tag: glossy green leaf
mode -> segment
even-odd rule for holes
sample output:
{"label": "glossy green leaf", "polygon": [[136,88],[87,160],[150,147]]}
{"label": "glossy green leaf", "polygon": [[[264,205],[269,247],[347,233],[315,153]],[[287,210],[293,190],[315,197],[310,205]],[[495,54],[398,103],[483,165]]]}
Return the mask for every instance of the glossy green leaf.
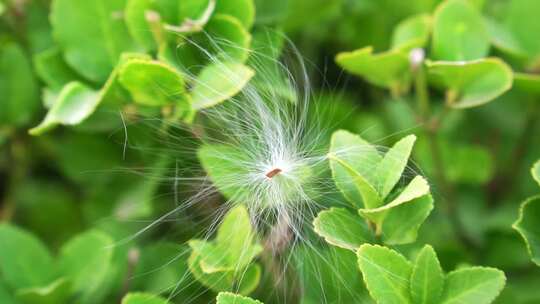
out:
{"label": "glossy green leaf", "polygon": [[14,297],[1,280],[0,282],[0,303],[7,304],[21,304],[16,301]]}
{"label": "glossy green leaf", "polygon": [[433,59],[442,60],[458,61],[478,59],[486,56],[489,50],[490,40],[488,31],[481,14],[468,0],[446,0],[436,10],[434,15],[432,51],[433,51]]}
{"label": "glossy green leaf", "polygon": [[539,266],[540,266],[540,225],[537,224],[540,222],[540,196],[536,195],[528,199],[521,205],[519,219],[513,224],[513,228],[518,231],[524,240],[533,262]]}
{"label": "glossy green leaf", "polygon": [[508,65],[499,59],[493,58],[488,58],[466,62],[428,62],[429,77],[431,82],[445,90],[448,106],[455,108],[465,108],[477,106],[484,104],[496,98],[511,88],[513,79],[512,71]]}
{"label": "glossy green leaf", "polygon": [[420,176],[416,176],[399,195],[395,199],[383,206],[371,209],[360,209],[359,214],[376,224],[376,233],[381,235],[385,244],[403,244],[412,242],[416,240],[418,230],[433,208],[433,200],[429,192],[429,186],[426,180]]}
{"label": "glossy green leaf", "polygon": [[242,90],[242,89],[254,75],[254,71],[248,67],[238,63],[222,63],[218,62],[207,66],[203,69],[194,81],[194,86],[191,92],[193,105],[194,109],[199,110],[211,107],[218,104],[223,101],[232,97]]}
{"label": "glossy green leaf", "polygon": [[410,278],[412,271],[412,266],[404,257],[395,251],[378,245],[363,244],[358,250],[357,254],[359,267],[363,275],[364,280],[371,296],[378,303],[383,304],[398,303],[403,304],[412,303],[409,293]]}
{"label": "glossy green leaf", "polygon": [[99,93],[78,82],[70,82],[64,86],[55,102],[41,123],[37,126],[29,130],[30,135],[40,135],[52,129],[58,125],[75,125],[79,124],[89,117],[95,110],[99,102]]}
{"label": "glossy green leaf", "polygon": [[141,293],[137,292],[135,293],[129,293],[123,297],[121,304],[166,304],[170,303],[170,302],[166,300],[166,299],[150,293]]}
{"label": "glossy green leaf", "polygon": [[85,77],[96,82],[104,82],[117,63],[122,52],[131,51],[137,49],[126,28],[122,16],[126,0],[97,0],[93,1],[81,0],[53,0],[51,10],[51,21],[55,37],[62,49],[68,64]]}
{"label": "glossy green leaf", "polygon": [[383,158],[377,166],[375,170],[378,178],[375,184],[377,190],[382,198],[386,198],[387,196],[401,178],[402,174],[406,167],[415,141],[416,141],[416,136],[410,135],[398,141],[392,148],[386,152]]}
{"label": "glossy green leaf", "polygon": [[351,73],[365,78],[369,82],[375,85],[390,89],[395,92],[402,92],[406,90],[410,81],[410,76],[409,61],[407,55],[398,51],[390,51],[378,54],[372,54],[372,47],[367,47],[350,52],[343,52],[338,54],[335,60],[342,68]]}
{"label": "glossy green leaf", "polygon": [[39,76],[51,89],[59,91],[64,85],[74,80],[78,80],[79,76],[69,67],[62,56],[61,51],[57,48],[53,48],[39,53],[34,56],[34,61],[36,72]]}
{"label": "glossy green leaf", "polygon": [[229,211],[223,219],[217,232],[216,241],[218,248],[228,259],[228,264],[232,266],[236,269],[241,269],[245,267],[262,251],[262,247],[256,243],[255,236],[248,211],[243,205],[238,205]]}
{"label": "glossy green leaf", "polygon": [[382,159],[375,147],[363,139],[359,136],[346,131],[341,130],[333,133],[331,143],[329,157],[334,181],[338,188],[348,201],[355,207],[360,208],[364,206],[367,208],[374,208],[382,205],[382,199],[377,192],[373,185],[376,177],[375,170],[377,166]]}
{"label": "glossy green leaf", "polygon": [[[210,41],[207,47],[209,49],[216,49],[216,52],[222,56],[225,60],[243,62],[248,58],[249,52],[249,48],[251,41],[251,34],[243,27],[241,21],[232,16],[223,14],[215,14],[205,26],[205,31]],[[217,1],[217,3],[223,3],[231,0],[227,0],[225,1]]]}
{"label": "glossy green leaf", "polygon": [[247,209],[242,205],[238,205],[229,211],[223,219],[218,230],[216,239],[212,241],[194,240],[189,241],[189,244],[192,249],[192,253],[188,261],[190,271],[202,284],[216,291],[228,291],[237,286],[239,293],[246,294],[256,288],[260,279],[260,267],[256,264],[251,264],[252,260],[262,251],[262,247],[254,240],[254,235]]}
{"label": "glossy green leaf", "polygon": [[246,297],[239,295],[227,292],[220,292],[216,298],[217,304],[263,304],[262,302]]}
{"label": "glossy green leaf", "polygon": [[189,97],[186,95],[184,79],[182,75],[174,69],[160,62],[136,59],[126,61],[119,72],[119,81],[132,95],[134,102],[144,105],[151,106],[162,106],[170,104],[176,104],[181,107],[189,108]]}
{"label": "glossy green leaf", "polygon": [[426,14],[420,14],[408,18],[400,22],[395,29],[392,36],[392,49],[409,50],[416,48],[423,47],[427,44],[431,32],[432,22],[432,17]]}
{"label": "glossy green leaf", "polygon": [[444,281],[444,274],[436,254],[432,247],[426,244],[419,253],[413,266],[410,282],[411,297],[414,304],[437,304],[443,291]]}
{"label": "glossy green leaf", "polygon": [[17,290],[16,295],[17,300],[24,304],[33,304],[37,303],[42,304],[50,304],[67,303],[69,298],[71,295],[71,285],[68,280],[64,278],[60,278],[46,286],[42,287],[25,288]]}
{"label": "glossy green leaf", "polygon": [[7,285],[15,289],[27,288],[46,285],[51,282],[54,277],[56,272],[54,267],[52,258],[46,247],[32,234],[9,224],[0,224],[0,242],[3,246],[0,246],[0,271]]}
{"label": "glossy green leaf", "polygon": [[215,13],[226,14],[232,16],[238,19],[242,24],[245,28],[249,29],[253,25],[255,18],[255,6],[253,0],[217,0],[216,3]]}
{"label": "glossy green leaf", "polygon": [[12,43],[0,46],[0,93],[1,97],[0,102],[0,125],[4,125],[21,126],[29,122],[39,107],[38,91],[36,82],[32,72],[31,64],[21,47]]}
{"label": "glossy green leaf", "polygon": [[487,304],[492,303],[504,287],[506,279],[504,273],[498,269],[485,267],[472,267],[451,271],[446,277],[444,291],[439,303],[446,304],[459,304],[464,303]]}
{"label": "glossy green leaf", "polygon": [[59,257],[59,265],[61,273],[67,277],[72,283],[74,291],[79,293],[79,303],[95,303],[100,301],[99,297],[108,272],[111,262],[114,249],[113,244],[113,239],[105,233],[95,230],[90,230],[75,237],[62,246]]}
{"label": "glossy green leaf", "polygon": [[319,213],[313,222],[315,232],[322,237],[329,243],[335,246],[351,250],[356,251],[361,244],[366,243],[370,243],[372,240],[372,235],[364,220],[360,217],[350,212],[344,208],[330,208]]}

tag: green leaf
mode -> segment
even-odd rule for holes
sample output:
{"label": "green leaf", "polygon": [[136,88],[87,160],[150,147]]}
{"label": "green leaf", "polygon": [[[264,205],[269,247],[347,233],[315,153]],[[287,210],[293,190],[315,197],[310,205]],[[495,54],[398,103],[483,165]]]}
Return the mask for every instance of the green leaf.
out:
{"label": "green leaf", "polygon": [[424,14],[419,14],[405,19],[398,24],[393,32],[391,46],[392,44],[392,49],[395,49],[407,51],[415,48],[424,47],[427,43],[431,32],[432,22],[431,16]]}
{"label": "green leaf", "polygon": [[0,125],[5,125],[21,126],[29,122],[39,107],[39,103],[37,85],[32,70],[31,64],[21,47],[12,43],[4,44],[0,49],[0,121]]}
{"label": "green leaf", "polygon": [[321,211],[314,220],[313,224],[315,232],[322,237],[329,243],[335,246],[351,250],[356,251],[361,244],[365,243],[369,243],[373,240],[371,233],[364,220],[360,217],[350,212],[344,208],[331,208],[328,210]]}
{"label": "green leaf", "polygon": [[381,197],[385,199],[400,179],[403,172],[406,166],[414,144],[416,140],[416,136],[412,135],[409,135],[396,143],[384,156],[375,169],[378,179],[375,185]]}
{"label": "green leaf", "polygon": [[119,81],[131,94],[135,102],[143,105],[152,106],[162,106],[170,104],[176,104],[185,108],[189,108],[189,98],[186,94],[185,89],[184,77],[174,69],[160,62],[137,59],[133,59],[127,61],[122,67],[119,72]]}
{"label": "green leaf", "polygon": [[157,48],[156,42],[147,18],[148,18],[147,14],[155,10],[154,0],[128,0],[125,9],[125,22],[129,32],[136,42],[143,46],[146,50],[153,51]]}
{"label": "green leaf", "polygon": [[218,104],[223,101],[232,97],[242,90],[242,89],[254,75],[254,71],[250,68],[242,64],[229,62],[227,63],[216,62],[205,67],[200,73],[194,81],[194,86],[191,92],[192,96],[193,108],[199,110],[211,107]]}
{"label": "green leaf", "polygon": [[217,0],[215,10],[216,13],[225,14],[232,16],[238,19],[246,29],[251,28],[255,19],[255,6],[253,0]]}
{"label": "green leaf", "polygon": [[446,277],[444,291],[439,303],[446,304],[459,304],[464,303],[487,304],[491,303],[499,295],[505,284],[506,279],[504,273],[498,269],[485,267],[471,267],[452,271]]}
{"label": "green leaf", "polygon": [[58,125],[75,125],[79,124],[89,117],[95,110],[98,105],[99,100],[98,95],[99,93],[76,81],[66,84],[60,93],[55,103],[54,103],[44,119],[39,125],[29,130],[30,135],[40,135],[52,129]]}
{"label": "green leaf", "polygon": [[125,296],[123,298],[121,302],[121,304],[167,304],[170,302],[165,299],[156,295],[148,293],[142,293],[136,292],[138,293],[129,293]]}
{"label": "green leaf", "polygon": [[371,296],[379,304],[399,303],[401,304],[412,303],[409,294],[409,281],[412,271],[412,267],[409,262],[401,255],[395,251],[378,245],[363,244],[358,250],[357,254],[359,267],[363,275],[364,280]]}
{"label": "green leaf", "polygon": [[192,249],[192,253],[188,261],[191,272],[202,284],[216,291],[226,291],[231,290],[235,286],[241,294],[247,294],[257,287],[260,277],[260,267],[256,264],[251,264],[252,260],[262,251],[262,247],[254,241],[254,235],[247,209],[242,205],[237,205],[226,214],[219,227],[216,239],[213,241],[191,240],[189,244]]}
{"label": "green leaf", "polygon": [[436,254],[432,247],[426,244],[419,253],[414,264],[410,281],[411,298],[415,304],[437,304],[443,290],[444,282],[444,274]]}
{"label": "green leaf", "polygon": [[440,5],[436,10],[434,16],[432,50],[434,59],[455,61],[479,59],[487,55],[489,50],[490,40],[489,34],[486,26],[480,13],[469,1],[463,0],[447,0]]}
{"label": "green leaf", "polygon": [[68,280],[61,278],[57,280],[44,287],[25,288],[17,290],[16,295],[17,300],[25,304],[33,304],[37,303],[42,304],[50,304],[67,303],[69,298],[71,295],[71,286]]}
{"label": "green leaf", "polygon": [[20,304],[19,302],[15,300],[11,293],[10,291],[9,293],[7,286],[5,286],[3,282],[0,279],[0,303],[7,304]]}
{"label": "green leaf", "polygon": [[218,230],[216,239],[217,247],[228,259],[228,264],[234,267],[234,269],[243,269],[262,251],[262,247],[257,243],[255,241],[255,235],[248,212],[245,206],[239,205],[229,211],[223,219]]}
{"label": "green leaf", "polygon": [[204,145],[199,148],[197,155],[203,167],[213,183],[221,193],[229,199],[234,199],[235,202],[243,202],[247,197],[241,186],[234,182],[231,182],[231,176],[236,176],[240,177],[249,173],[245,166],[241,165],[247,160],[246,156],[236,149],[227,145]]}
{"label": "green leaf", "polygon": [[389,51],[378,54],[372,54],[372,47],[366,47],[352,52],[343,52],[338,54],[335,59],[338,65],[353,74],[363,77],[369,82],[375,85],[390,89],[394,92],[399,93],[405,91],[409,84],[410,80],[410,76],[409,61],[407,55],[397,51]]}
{"label": "green leaf", "polygon": [[216,298],[217,304],[263,304],[262,302],[246,297],[231,293],[227,292],[220,292]]}
{"label": "green leaf", "polygon": [[527,199],[520,207],[519,217],[512,227],[520,233],[526,244],[529,253],[533,262],[540,267],[540,225],[537,224],[540,222],[540,194]]}
{"label": "green leaf", "polygon": [[360,209],[359,214],[376,224],[376,233],[382,237],[385,244],[403,244],[412,242],[416,239],[418,230],[433,208],[433,200],[429,193],[429,186],[426,180],[420,176],[416,176],[399,195],[397,198],[385,205],[374,209]]}
{"label": "green leaf", "polygon": [[536,14],[540,9],[540,2],[533,0],[511,0],[507,13],[505,24],[508,29],[512,34],[512,36],[517,42],[519,49],[524,50],[532,59],[540,54],[540,43],[535,34],[540,30],[540,22],[538,22],[538,15]]}
{"label": "green leaf", "polygon": [[[242,25],[240,21],[234,17],[222,14],[216,14],[210,19],[205,28],[206,34],[210,40],[208,49],[217,48],[217,52],[221,54],[225,60],[243,62],[248,58],[249,52],[249,48],[251,41],[251,35]],[[217,1],[218,4],[224,1]]]}
{"label": "green leaf", "polygon": [[361,208],[362,204],[367,208],[374,208],[382,205],[382,200],[373,185],[375,180],[375,170],[378,164],[382,159],[375,147],[357,135],[341,130],[333,133],[331,141],[330,152],[328,156],[335,184],[344,196],[354,207]]}
{"label": "green leaf", "polygon": [[118,61],[122,52],[137,50],[136,49],[123,21],[122,15],[126,0],[97,0],[93,1],[81,0],[53,0],[50,17],[55,38],[63,50],[67,63],[86,78],[96,82],[104,82]]}
{"label": "green leaf", "polygon": [[538,160],[531,168],[531,175],[532,175],[534,180],[540,185],[540,160]]}
{"label": "green leaf", "polygon": [[78,80],[80,78],[67,64],[62,56],[61,50],[55,47],[39,53],[34,56],[34,63],[36,72],[43,81],[52,89],[58,91],[66,84],[74,80]]}
{"label": "green leaf", "polygon": [[7,224],[0,224],[0,242],[3,246],[0,246],[0,271],[7,285],[15,289],[27,288],[46,285],[54,278],[55,272],[52,258],[46,247],[33,235],[17,227]]}
{"label": "green leaf", "polygon": [[499,59],[495,58],[487,58],[478,60],[466,62],[427,62],[430,81],[436,85],[446,90],[447,103],[450,107],[457,108],[466,108],[481,105],[494,99],[502,94],[511,88],[513,79],[512,71],[508,65]]}
{"label": "green leaf", "polygon": [[62,246],[59,257],[59,265],[61,273],[67,277],[72,282],[73,288],[80,296],[79,303],[94,303],[99,302],[98,294],[100,293],[106,279],[106,275],[109,269],[113,252],[113,239],[106,234],[97,230],[90,230],[75,237]]}
{"label": "green leaf", "polygon": [[158,242],[142,248],[140,252],[140,257],[135,269],[134,275],[132,279],[134,287],[138,290],[144,290],[149,292],[158,294],[170,291],[176,288],[176,291],[187,289],[193,285],[192,279],[189,275],[187,264],[187,246],[180,245],[175,243],[165,242]]}
{"label": "green leaf", "polygon": [[529,94],[533,94],[537,96],[540,95],[540,75],[534,74],[520,73],[514,72],[514,76],[513,87],[518,90]]}

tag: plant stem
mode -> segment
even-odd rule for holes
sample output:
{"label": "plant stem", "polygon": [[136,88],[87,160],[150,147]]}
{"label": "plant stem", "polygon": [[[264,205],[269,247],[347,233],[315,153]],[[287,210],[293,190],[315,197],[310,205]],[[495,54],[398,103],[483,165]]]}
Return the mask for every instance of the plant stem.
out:
{"label": "plant stem", "polygon": [[462,224],[459,219],[455,202],[455,197],[452,183],[446,178],[444,163],[442,153],[438,141],[438,131],[440,124],[446,115],[446,110],[436,117],[431,113],[430,100],[427,85],[425,68],[424,65],[419,65],[415,71],[415,77],[414,82],[417,105],[420,119],[423,124],[425,134],[427,138],[432,159],[435,178],[441,190],[444,209],[456,236],[463,245],[474,248],[476,245],[468,236]]}

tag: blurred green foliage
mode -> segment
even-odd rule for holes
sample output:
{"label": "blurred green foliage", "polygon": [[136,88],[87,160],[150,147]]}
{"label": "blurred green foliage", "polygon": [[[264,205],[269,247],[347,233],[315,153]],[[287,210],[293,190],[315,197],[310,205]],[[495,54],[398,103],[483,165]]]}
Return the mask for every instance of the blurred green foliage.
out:
{"label": "blurred green foliage", "polygon": [[[116,303],[213,303],[297,303],[506,303],[523,304],[540,303],[540,197],[540,122],[540,0],[0,0],[0,304]],[[328,155],[329,183],[333,189],[319,199],[302,240],[280,256],[272,255],[265,240],[255,236],[258,229],[241,203],[221,218],[223,202],[237,193],[220,180],[242,170],[215,155],[243,153],[216,145],[205,145],[186,134],[195,121],[208,125],[201,111],[226,104],[249,83],[263,90],[271,85],[276,97],[296,102],[291,86],[273,72],[274,61],[293,51],[289,38],[307,63],[311,101],[317,109],[311,118],[329,125],[320,145]],[[221,195],[210,196],[201,204],[177,206],[197,193],[200,172],[206,172]],[[177,177],[195,180],[193,184],[177,186]],[[310,178],[312,173],[305,171],[298,178]],[[390,147],[385,153],[378,152],[380,146]]]}

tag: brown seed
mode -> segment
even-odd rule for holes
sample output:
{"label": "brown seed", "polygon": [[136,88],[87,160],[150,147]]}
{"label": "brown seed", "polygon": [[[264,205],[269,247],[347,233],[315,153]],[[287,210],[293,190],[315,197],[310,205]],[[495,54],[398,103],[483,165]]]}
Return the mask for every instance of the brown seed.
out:
{"label": "brown seed", "polygon": [[266,173],[266,177],[271,178],[283,171],[279,168],[275,168],[270,171]]}

